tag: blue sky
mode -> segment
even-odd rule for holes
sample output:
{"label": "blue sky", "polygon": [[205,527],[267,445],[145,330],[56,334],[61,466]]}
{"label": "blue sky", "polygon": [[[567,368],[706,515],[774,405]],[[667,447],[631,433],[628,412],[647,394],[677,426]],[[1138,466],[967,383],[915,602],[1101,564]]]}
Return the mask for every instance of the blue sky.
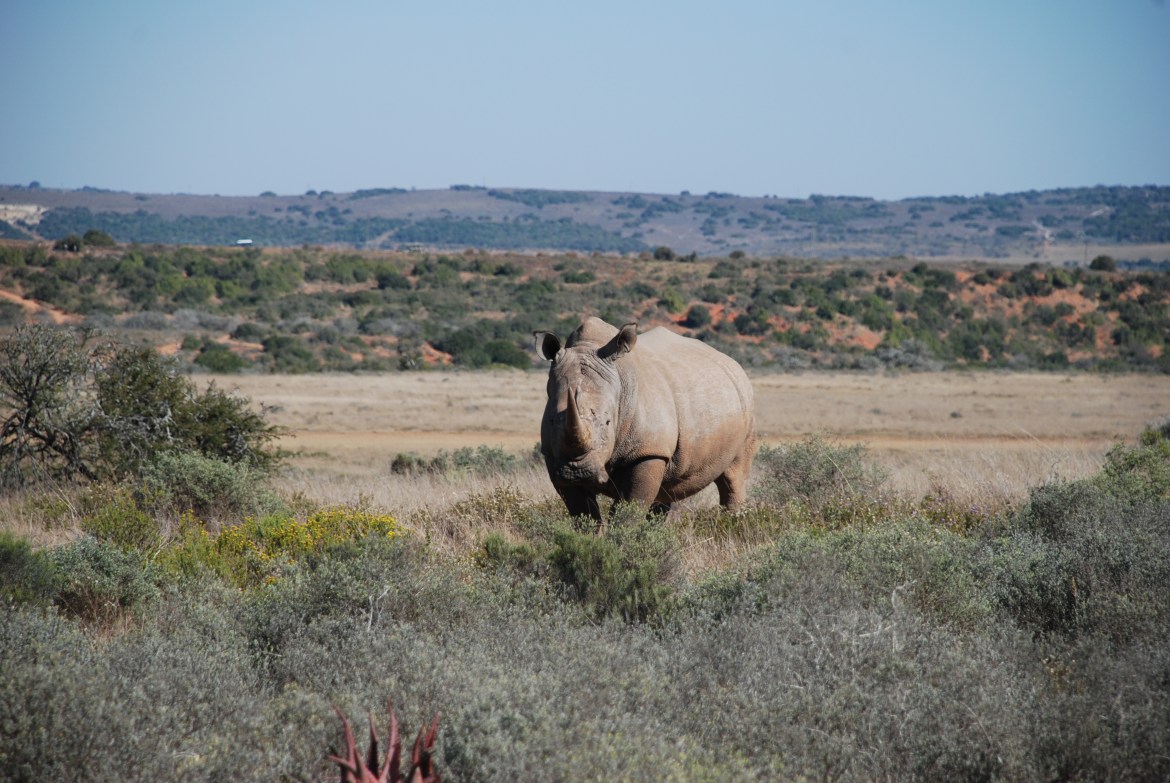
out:
{"label": "blue sky", "polygon": [[860,195],[881,198],[992,193],[1088,185],[1170,185],[1170,5],[1160,0],[995,0],[639,2],[336,0],[332,2],[0,0],[0,183],[231,195],[388,187],[444,188],[452,184],[662,193],[723,191],[744,195]]}

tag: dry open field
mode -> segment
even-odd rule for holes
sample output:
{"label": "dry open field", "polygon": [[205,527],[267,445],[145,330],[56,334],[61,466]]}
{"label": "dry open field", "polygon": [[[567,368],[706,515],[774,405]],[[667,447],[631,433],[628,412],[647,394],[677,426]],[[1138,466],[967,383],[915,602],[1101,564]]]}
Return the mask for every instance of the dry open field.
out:
{"label": "dry open field", "polygon": [[[1117,441],[1133,441],[1144,425],[1170,413],[1170,376],[945,372],[895,375],[843,373],[754,374],[758,427],[764,443],[775,445],[817,434],[841,443],[863,443],[890,473],[893,488],[920,495],[940,486],[953,494],[989,500],[1019,498],[1028,488],[1046,480],[1078,478],[1096,472],[1106,451]],[[323,500],[343,501],[361,493],[389,503],[407,503],[421,488],[402,487],[399,497],[378,497],[398,481],[388,473],[390,463],[399,451],[426,455],[485,444],[515,452],[529,452],[539,437],[539,421],[544,402],[544,373],[501,370],[497,372],[428,372],[369,375],[228,376],[214,379],[221,388],[233,389],[270,409],[270,420],[290,430],[282,445],[297,452],[288,482]],[[536,472],[525,489],[552,492]]]}

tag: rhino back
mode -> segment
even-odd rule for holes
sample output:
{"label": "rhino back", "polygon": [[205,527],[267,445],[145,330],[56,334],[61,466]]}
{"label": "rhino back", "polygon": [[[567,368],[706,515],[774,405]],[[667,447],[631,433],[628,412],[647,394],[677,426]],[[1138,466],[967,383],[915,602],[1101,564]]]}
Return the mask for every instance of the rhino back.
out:
{"label": "rhino back", "polygon": [[751,383],[740,365],[731,358],[700,341],[678,335],[659,326],[639,336],[635,350],[623,359],[636,380],[636,400],[632,400],[631,423],[627,437],[637,456],[662,456],[669,460],[668,479],[675,481],[704,481],[704,486],[716,477],[738,456],[754,444],[754,409]]}

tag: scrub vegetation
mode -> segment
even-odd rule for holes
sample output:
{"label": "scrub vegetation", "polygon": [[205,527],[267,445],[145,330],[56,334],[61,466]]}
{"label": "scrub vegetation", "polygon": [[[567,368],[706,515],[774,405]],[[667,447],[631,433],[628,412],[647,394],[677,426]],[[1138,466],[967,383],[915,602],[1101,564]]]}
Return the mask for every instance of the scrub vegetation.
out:
{"label": "scrub vegetation", "polygon": [[775,368],[892,369],[984,368],[1130,370],[1170,370],[1170,271],[1158,268],[1122,269],[1107,255],[1072,269],[1041,265],[931,264],[901,258],[824,262],[781,257],[751,258],[739,252],[707,258],[680,256],[664,246],[640,256],[494,253],[472,249],[453,253],[346,251],[309,246],[293,249],[91,245],[78,236],[79,245],[56,250],[32,243],[0,244],[0,287],[10,295],[0,299],[0,328],[46,320],[80,325],[163,347],[185,368],[216,373],[249,372],[379,371],[451,365],[465,368],[532,367],[531,333],[540,328],[566,334],[590,313],[616,324],[664,325],[711,343],[750,366]]}
{"label": "scrub vegetation", "polygon": [[[155,457],[91,477],[43,471],[5,488],[0,507],[0,766],[9,780],[319,780],[337,775],[328,757],[347,746],[333,704],[356,726],[391,700],[405,728],[427,727],[440,714],[433,760],[444,780],[844,780],[1164,780],[1170,773],[1170,649],[1170,425],[1163,419],[1110,450],[1098,472],[1084,479],[1040,484],[1020,498],[987,503],[939,485],[923,496],[892,490],[867,449],[816,437],[761,451],[747,509],[683,508],[663,518],[620,505],[600,536],[586,520],[568,518],[553,497],[528,497],[507,479],[531,468],[526,460],[479,449],[401,468],[422,486],[490,474],[491,488],[410,510],[375,507],[367,496],[325,506],[274,482],[280,461],[252,461],[199,448],[181,427]],[[160,365],[157,386],[180,377]],[[29,528],[53,538],[34,547]],[[53,340],[41,330],[22,338]]]}

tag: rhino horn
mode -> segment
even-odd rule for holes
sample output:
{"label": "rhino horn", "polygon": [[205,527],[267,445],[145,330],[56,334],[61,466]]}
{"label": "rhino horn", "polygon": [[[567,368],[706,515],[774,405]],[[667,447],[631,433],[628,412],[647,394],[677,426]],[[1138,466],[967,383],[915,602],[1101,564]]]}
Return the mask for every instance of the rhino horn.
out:
{"label": "rhino horn", "polygon": [[585,455],[591,448],[591,437],[588,429],[582,420],[579,411],[577,401],[577,390],[571,388],[568,395],[568,404],[564,436],[564,448],[567,454],[574,456]]}

